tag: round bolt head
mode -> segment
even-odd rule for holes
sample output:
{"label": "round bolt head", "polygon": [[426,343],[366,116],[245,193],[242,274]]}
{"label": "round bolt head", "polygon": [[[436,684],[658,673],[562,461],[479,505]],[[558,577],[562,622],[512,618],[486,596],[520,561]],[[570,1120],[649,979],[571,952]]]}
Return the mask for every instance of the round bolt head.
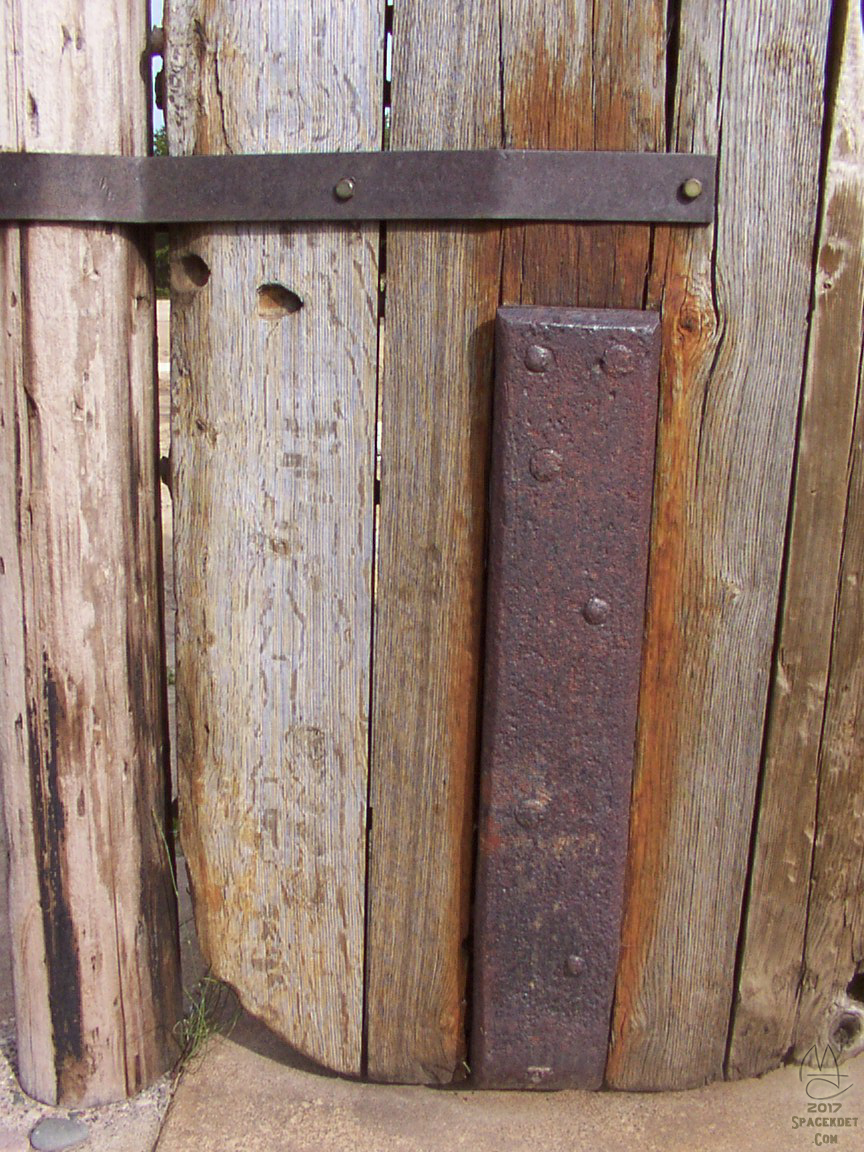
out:
{"label": "round bolt head", "polygon": [[531,799],[524,801],[515,813],[515,817],[518,824],[527,829],[535,828],[540,822],[544,814],[544,806],[542,801]]}
{"label": "round bolt head", "polygon": [[581,975],[585,968],[585,962],[583,958],[577,954],[572,954],[567,958],[566,967],[568,974],[574,977]]}
{"label": "round bolt head", "polygon": [[539,373],[545,372],[552,364],[554,360],[553,354],[551,350],[541,345],[530,345],[525,354],[525,365],[529,371]]}
{"label": "round bolt head", "polygon": [[534,452],[529,463],[529,468],[533,477],[539,481],[544,482],[550,481],[562,471],[563,461],[559,453],[551,449],[545,449]]}
{"label": "round bolt head", "polygon": [[614,344],[603,354],[602,367],[607,376],[622,376],[631,373],[635,366],[635,360],[632,350],[624,344]]}
{"label": "round bolt head", "polygon": [[685,199],[690,200],[696,200],[702,193],[703,189],[701,181],[696,178],[688,178],[681,186],[680,190]]}
{"label": "round bolt head", "polygon": [[345,177],[338,182],[334,189],[334,193],[337,199],[341,201],[346,201],[351,199],[355,193],[355,181],[349,177]]}
{"label": "round bolt head", "polygon": [[589,624],[597,626],[603,624],[608,618],[610,611],[610,606],[608,602],[598,597],[592,597],[585,605],[582,613],[584,618]]}

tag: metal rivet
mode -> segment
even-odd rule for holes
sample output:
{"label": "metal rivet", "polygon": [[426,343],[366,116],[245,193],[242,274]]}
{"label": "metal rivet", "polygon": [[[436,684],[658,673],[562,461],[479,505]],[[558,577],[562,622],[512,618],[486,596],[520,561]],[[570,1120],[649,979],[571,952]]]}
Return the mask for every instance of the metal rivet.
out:
{"label": "metal rivet", "polygon": [[347,177],[340,180],[334,188],[334,193],[337,199],[341,201],[346,201],[351,199],[355,193],[355,181],[351,178]]}
{"label": "metal rivet", "polygon": [[544,449],[534,453],[529,462],[529,469],[534,478],[540,481],[549,481],[561,472],[563,465],[562,458],[559,453],[551,449]]}
{"label": "metal rivet", "polygon": [[680,190],[685,199],[694,200],[701,196],[703,189],[701,181],[696,178],[688,178],[681,186]]}
{"label": "metal rivet", "polygon": [[583,609],[583,617],[590,625],[599,625],[604,623],[607,619],[609,615],[610,609],[608,602],[598,597],[593,597],[588,600]]}
{"label": "metal rivet", "polygon": [[544,814],[544,806],[542,801],[531,799],[524,801],[515,814],[515,818],[518,824],[525,828],[532,828],[537,826],[541,820]]}
{"label": "metal rivet", "polygon": [[603,354],[602,366],[605,373],[610,376],[622,376],[631,373],[635,367],[635,359],[632,350],[623,344],[614,344]]}
{"label": "metal rivet", "polygon": [[572,976],[577,977],[585,970],[585,962],[583,958],[577,954],[572,954],[567,958],[566,965],[567,972]]}
{"label": "metal rivet", "polygon": [[531,345],[527,350],[525,357],[525,364],[529,371],[540,373],[544,372],[552,365],[554,358],[551,350],[540,345]]}

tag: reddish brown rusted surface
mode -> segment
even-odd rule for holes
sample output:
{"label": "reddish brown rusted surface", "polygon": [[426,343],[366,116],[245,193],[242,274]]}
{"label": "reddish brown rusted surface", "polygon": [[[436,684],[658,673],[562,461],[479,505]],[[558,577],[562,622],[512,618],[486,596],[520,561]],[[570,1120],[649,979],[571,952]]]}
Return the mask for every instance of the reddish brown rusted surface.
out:
{"label": "reddish brown rusted surface", "polygon": [[489,1087],[598,1088],[603,1080],[618,953],[645,596],[657,398],[659,332],[657,315],[644,312],[502,307],[497,321],[488,611],[477,895],[472,1066],[477,1082]]}

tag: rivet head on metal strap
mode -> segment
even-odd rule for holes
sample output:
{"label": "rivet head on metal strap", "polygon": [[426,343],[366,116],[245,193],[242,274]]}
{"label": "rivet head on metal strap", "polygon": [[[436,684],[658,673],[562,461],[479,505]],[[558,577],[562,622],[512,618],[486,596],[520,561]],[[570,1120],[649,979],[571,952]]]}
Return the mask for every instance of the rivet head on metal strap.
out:
{"label": "rivet head on metal strap", "polygon": [[353,179],[349,177],[344,177],[336,185],[334,189],[334,193],[337,199],[341,201],[346,201],[351,199],[355,193],[355,183]]}
{"label": "rivet head on metal strap", "polygon": [[702,195],[703,188],[702,183],[698,178],[688,178],[681,186],[681,193],[685,199],[692,201],[698,198]]}
{"label": "rivet head on metal strap", "polygon": [[584,606],[582,611],[584,619],[590,624],[596,626],[604,624],[608,618],[610,611],[609,603],[605,600],[599,597],[591,597]]}
{"label": "rivet head on metal strap", "polygon": [[554,356],[550,349],[544,346],[537,344],[533,344],[528,347],[525,357],[525,364],[529,371],[536,373],[544,373],[554,363]]}

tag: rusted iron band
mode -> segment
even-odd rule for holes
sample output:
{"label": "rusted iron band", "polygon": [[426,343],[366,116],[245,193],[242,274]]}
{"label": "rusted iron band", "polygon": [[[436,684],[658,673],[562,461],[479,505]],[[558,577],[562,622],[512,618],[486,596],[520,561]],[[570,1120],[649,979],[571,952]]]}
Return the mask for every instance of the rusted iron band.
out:
{"label": "rusted iron band", "polygon": [[690,224],[710,223],[714,213],[715,157],[686,154],[492,150],[481,151],[239,155],[175,157],[131,157],[22,153],[0,153],[0,220],[72,222],[162,223],[405,220],[515,220],[602,221]]}
{"label": "rusted iron band", "polygon": [[643,627],[657,404],[659,329],[655,313],[533,308],[503,308],[498,312],[490,529],[489,588],[475,940],[475,986],[471,1066],[479,1085],[504,1088],[598,1088],[603,1079],[618,953]]}

